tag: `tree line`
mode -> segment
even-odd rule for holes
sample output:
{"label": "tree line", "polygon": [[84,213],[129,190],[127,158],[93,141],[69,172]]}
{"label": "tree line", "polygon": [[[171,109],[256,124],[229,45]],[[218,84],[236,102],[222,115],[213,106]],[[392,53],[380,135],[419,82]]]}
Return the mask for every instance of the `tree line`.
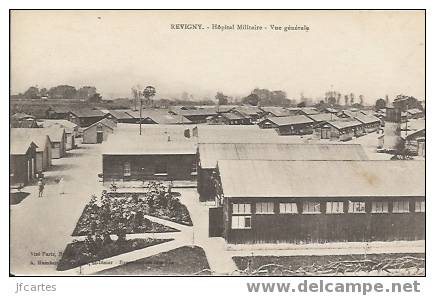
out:
{"label": "tree line", "polygon": [[385,98],[380,98],[376,100],[375,104],[375,108],[376,110],[383,109],[392,104],[395,107],[399,108],[403,111],[411,109],[416,109],[423,110],[425,109],[422,105],[420,101],[416,98],[412,96],[406,96],[408,95],[399,94],[391,103],[388,96],[388,94]]}
{"label": "tree line", "polygon": [[28,99],[32,100],[45,99],[76,100],[81,100],[93,102],[98,102],[102,100],[102,96],[98,93],[96,87],[92,86],[84,86],[77,89],[76,87],[68,85],[60,85],[49,88],[39,88],[36,86],[32,86],[27,89],[24,93],[20,93],[14,97],[21,99]]}
{"label": "tree line", "polygon": [[287,98],[287,93],[281,90],[277,90],[273,91],[265,89],[256,88],[252,90],[250,94],[240,99],[235,99],[232,97],[226,95],[222,92],[217,92],[215,99],[219,105],[237,104],[240,103],[255,106],[261,105],[262,106],[278,106],[289,107],[295,103],[295,101]]}

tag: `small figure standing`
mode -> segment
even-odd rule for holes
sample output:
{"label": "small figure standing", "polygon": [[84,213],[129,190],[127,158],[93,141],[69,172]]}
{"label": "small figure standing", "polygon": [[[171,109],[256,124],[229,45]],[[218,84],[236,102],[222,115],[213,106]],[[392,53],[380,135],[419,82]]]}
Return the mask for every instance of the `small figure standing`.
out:
{"label": "small figure standing", "polygon": [[38,197],[42,197],[43,195],[44,186],[44,182],[42,178],[39,178],[38,183],[39,194]]}
{"label": "small figure standing", "polygon": [[65,193],[64,190],[64,181],[62,177],[60,177],[58,182],[59,188],[59,192],[60,194],[64,194]]}

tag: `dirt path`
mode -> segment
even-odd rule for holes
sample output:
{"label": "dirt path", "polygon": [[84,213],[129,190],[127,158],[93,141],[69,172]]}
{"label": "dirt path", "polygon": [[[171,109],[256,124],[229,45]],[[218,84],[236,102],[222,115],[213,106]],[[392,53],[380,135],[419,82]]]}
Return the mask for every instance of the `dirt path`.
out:
{"label": "dirt path", "polygon": [[[24,187],[23,192],[27,192],[31,194],[19,204],[11,207],[10,217],[11,221],[11,272],[15,274],[55,274],[56,264],[66,245],[72,241],[71,234],[79,217],[85,205],[89,200],[91,195],[101,193],[102,186],[97,179],[97,175],[101,170],[101,160],[100,145],[82,145],[79,149],[68,151],[68,157],[60,159],[54,159],[52,168],[44,173],[47,181],[43,198],[38,198],[37,186]],[[65,194],[60,194],[59,185],[54,182],[54,178],[62,176],[64,180],[64,188]],[[81,194],[75,194],[78,190]]]}
{"label": "dirt path", "polygon": [[204,250],[211,269],[214,275],[225,275],[232,274],[237,268],[230,253],[225,251],[226,244],[223,238],[215,237],[209,237],[208,234],[209,223],[208,212],[208,208],[205,204],[200,202],[195,188],[191,189],[182,189],[176,190],[181,193],[181,202],[186,205],[186,206],[189,211],[193,224],[193,229],[194,237],[193,244],[203,248]]}
{"label": "dirt path", "polygon": [[419,241],[403,241],[381,242],[357,242],[335,243],[313,244],[281,244],[277,245],[271,244],[245,245],[228,245],[228,249],[227,252],[233,256],[311,256],[334,255],[368,254],[405,253],[425,253],[425,243],[424,239]]}

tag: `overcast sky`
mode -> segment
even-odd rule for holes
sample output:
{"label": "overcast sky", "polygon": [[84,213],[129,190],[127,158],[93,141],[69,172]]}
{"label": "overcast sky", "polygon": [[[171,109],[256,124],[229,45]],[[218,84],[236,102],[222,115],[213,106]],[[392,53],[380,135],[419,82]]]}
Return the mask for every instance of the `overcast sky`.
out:
{"label": "overcast sky", "polygon": [[[11,20],[11,75],[12,93],[22,92],[32,85],[48,88],[60,84],[68,84],[76,86],[93,85],[106,97],[129,96],[131,87],[136,84],[156,86],[158,97],[178,96],[184,90],[199,98],[213,96],[218,90],[233,96],[245,96],[255,87],[286,91],[289,98],[299,98],[302,91],[308,97],[322,97],[326,91],[332,89],[345,93],[363,94],[369,102],[388,93],[391,97],[402,93],[424,99],[425,48],[424,39],[424,12],[398,11],[384,12],[314,11],[286,11],[272,12],[244,11],[171,12],[143,11],[14,11]],[[274,24],[280,26],[296,25],[309,26],[309,32],[293,31],[287,32],[270,30],[254,31],[170,30],[170,23],[199,23],[206,27],[215,24],[246,24],[268,26]]]}

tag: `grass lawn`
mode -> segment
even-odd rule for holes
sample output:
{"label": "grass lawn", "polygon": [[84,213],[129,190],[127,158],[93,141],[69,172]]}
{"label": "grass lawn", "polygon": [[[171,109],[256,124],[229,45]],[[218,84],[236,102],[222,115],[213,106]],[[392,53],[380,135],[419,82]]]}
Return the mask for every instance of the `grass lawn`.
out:
{"label": "grass lawn", "polygon": [[97,273],[99,275],[191,275],[195,274],[202,275],[209,275],[210,271],[202,271],[210,268],[204,252],[202,248],[195,246],[184,246],[179,248],[152,256],[135,261],[129,262],[124,265],[108,269]]}
{"label": "grass lawn", "polygon": [[[374,267],[378,268],[382,266],[393,269],[399,267],[404,269],[414,267],[425,268],[425,254],[419,253],[398,253],[396,254],[380,254],[354,255],[337,255],[315,256],[242,256],[233,258],[239,270],[246,270],[246,275],[253,275],[261,266],[264,273],[254,275],[284,275],[288,276],[307,275],[307,273],[315,273],[318,269],[319,275],[328,273],[361,272]],[[277,267],[284,266],[285,268]]]}
{"label": "grass lawn", "polygon": [[61,271],[70,269],[104,259],[136,250],[141,249],[166,242],[171,241],[171,239],[133,239],[120,242],[115,241],[104,245],[98,252],[90,252],[87,247],[85,242],[81,241],[68,244],[57,266],[57,270]]}
{"label": "grass lawn", "polygon": [[12,205],[16,205],[22,202],[26,197],[30,195],[30,193],[24,192],[13,192],[15,193],[10,193],[10,204]]}

